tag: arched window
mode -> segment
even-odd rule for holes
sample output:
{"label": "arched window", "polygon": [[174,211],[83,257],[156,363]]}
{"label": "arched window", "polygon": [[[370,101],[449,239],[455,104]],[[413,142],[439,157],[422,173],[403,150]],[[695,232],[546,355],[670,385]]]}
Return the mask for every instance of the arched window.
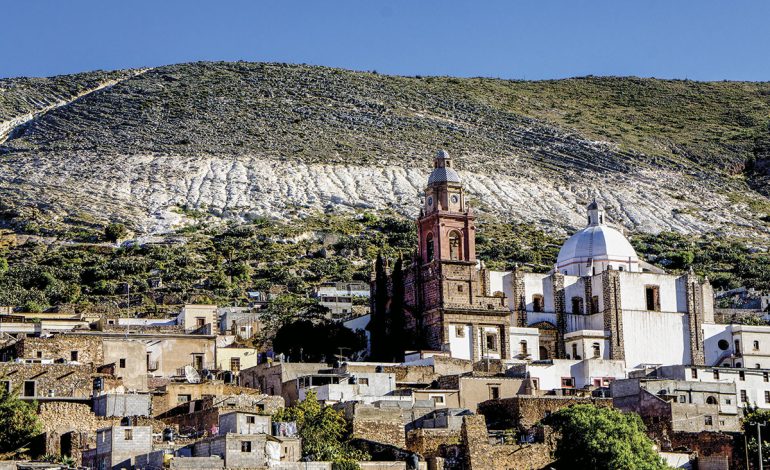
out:
{"label": "arched window", "polygon": [[425,241],[426,245],[426,262],[431,262],[434,258],[434,245],[433,234],[429,233],[426,237]]}
{"label": "arched window", "polygon": [[461,238],[460,234],[456,231],[449,232],[449,238],[450,260],[460,260],[461,256]]}
{"label": "arched window", "polygon": [[600,344],[598,343],[593,343],[592,347],[593,349],[593,357],[595,358],[599,358],[600,356]]}
{"label": "arched window", "polygon": [[544,299],[542,295],[536,294],[537,295],[533,295],[533,311],[536,312],[543,312],[544,308]]}
{"label": "arched window", "polygon": [[550,355],[548,349],[544,346],[540,346],[539,349],[539,359],[542,360],[546,360],[550,358]]}
{"label": "arched window", "polygon": [[572,298],[572,314],[577,315],[582,315],[583,313],[583,298],[578,296]]}
{"label": "arched window", "polygon": [[575,359],[579,359],[577,349],[577,344],[573,343],[571,346],[572,352],[572,358]]}
{"label": "arched window", "polygon": [[712,396],[708,396],[706,400],[706,404],[713,405],[719,404],[716,398]]}

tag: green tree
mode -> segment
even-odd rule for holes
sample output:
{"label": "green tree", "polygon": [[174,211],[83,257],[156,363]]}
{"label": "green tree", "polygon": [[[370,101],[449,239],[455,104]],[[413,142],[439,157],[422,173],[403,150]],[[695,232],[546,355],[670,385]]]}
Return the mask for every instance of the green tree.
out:
{"label": "green tree", "polygon": [[386,312],[389,299],[387,274],[385,260],[381,252],[377,257],[375,265],[375,292],[372,301],[372,308],[370,322],[367,327],[370,331],[371,351],[372,360],[387,360],[389,346],[387,340],[388,321]]}
{"label": "green tree", "polygon": [[111,223],[106,226],[104,231],[104,235],[107,240],[114,243],[128,235],[128,231],[124,224],[118,223]]}
{"label": "green tree", "polygon": [[770,438],[770,427],[766,425],[770,422],[770,410],[761,409],[754,405],[748,405],[744,410],[744,416],[742,422],[743,429],[747,439],[747,443],[748,453],[752,462],[757,467],[758,453],[757,424],[761,425],[763,465],[770,465],[770,443],[768,438]]}
{"label": "green tree", "polygon": [[42,427],[36,412],[36,403],[30,403],[20,400],[16,394],[3,390],[0,393],[0,453],[14,452],[28,444],[30,440],[42,432]]}
{"label": "green tree", "polygon": [[0,275],[4,275],[8,270],[9,269],[9,265],[7,259],[4,257],[0,257]]}
{"label": "green tree", "polygon": [[301,320],[317,320],[325,317],[328,312],[328,308],[322,306],[314,299],[307,298],[296,294],[289,293],[281,295],[270,301],[261,318],[265,326],[263,339],[272,338],[277,331],[283,326],[291,322]]}
{"label": "green tree", "polygon": [[392,275],[392,297],[389,314],[390,320],[390,330],[388,334],[389,341],[388,342],[391,346],[390,360],[397,362],[403,362],[409,333],[406,327],[406,319],[404,307],[405,301],[403,261],[399,258],[394,267]]}
{"label": "green tree", "polygon": [[558,461],[569,464],[570,468],[649,470],[655,470],[668,468],[653,448],[653,442],[645,435],[645,427],[640,417],[633,413],[623,413],[615,409],[586,404],[580,404],[563,409],[547,418],[545,422],[553,427],[561,436],[556,447],[555,456]]}
{"label": "green tree", "polygon": [[356,461],[369,460],[370,456],[366,453],[352,447],[349,443],[346,423],[341,412],[336,410],[331,407],[322,405],[317,399],[314,391],[310,390],[303,401],[291,407],[280,409],[273,417],[273,421],[280,422],[296,422],[299,436],[302,440],[302,450],[303,456],[318,461],[330,461],[334,463],[336,468],[341,467],[353,469],[358,467]]}

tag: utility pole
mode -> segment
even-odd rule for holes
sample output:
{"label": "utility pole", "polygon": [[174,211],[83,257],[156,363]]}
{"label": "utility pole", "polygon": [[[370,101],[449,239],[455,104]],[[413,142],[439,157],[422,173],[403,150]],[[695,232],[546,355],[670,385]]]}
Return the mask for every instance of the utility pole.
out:
{"label": "utility pole", "polygon": [[757,449],[759,449],[759,470],[761,470],[765,467],[762,464],[762,431],[759,427],[760,425],[758,421],[757,424]]}

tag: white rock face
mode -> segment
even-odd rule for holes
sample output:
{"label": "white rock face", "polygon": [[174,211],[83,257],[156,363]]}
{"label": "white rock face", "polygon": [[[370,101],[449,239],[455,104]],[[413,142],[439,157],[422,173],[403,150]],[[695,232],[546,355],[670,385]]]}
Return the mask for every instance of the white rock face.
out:
{"label": "white rock face", "polygon": [[[163,233],[187,222],[176,208],[183,206],[198,209],[217,217],[247,220],[257,215],[286,218],[299,214],[325,210],[390,209],[415,217],[419,211],[420,199],[430,168],[376,167],[313,164],[279,161],[256,156],[232,158],[197,156],[134,156],[102,157],[96,155],[41,157],[16,155],[0,164],[0,190],[14,192],[35,191],[34,198],[60,214],[83,213],[102,219],[118,216],[134,224],[141,234]],[[521,174],[497,175],[459,171],[474,207],[519,222],[531,222],[552,230],[566,232],[585,226],[584,205],[594,197],[603,201],[613,222],[635,231],[652,232],[671,230],[687,233],[719,232],[734,235],[757,235],[755,216],[744,207],[731,205],[725,196],[680,174],[652,171],[625,174],[590,175],[566,174],[558,178],[540,176],[528,166]],[[768,238],[765,230],[758,237]]]}

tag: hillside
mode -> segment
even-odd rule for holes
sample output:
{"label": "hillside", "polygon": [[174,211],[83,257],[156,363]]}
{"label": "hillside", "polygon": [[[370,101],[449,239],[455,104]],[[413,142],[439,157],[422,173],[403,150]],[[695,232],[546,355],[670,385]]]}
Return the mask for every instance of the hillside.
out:
{"label": "hillside", "polygon": [[535,82],[437,77],[397,77],[319,67],[241,62],[180,64],[147,70],[84,74],[46,79],[9,79],[0,81],[0,121],[8,134],[0,149],[0,191],[5,222],[13,227],[34,232],[64,226],[96,227],[108,220],[124,220],[139,233],[157,233],[206,220],[250,220],[263,216],[285,219],[314,213],[387,209],[414,216],[433,153],[441,146],[452,154],[478,209],[507,220],[535,223],[560,234],[583,225],[582,205],[596,195],[607,203],[612,219],[633,231],[654,233],[665,230],[696,234],[711,233],[750,238],[765,246],[770,232],[770,83],[709,83],[628,78],[587,78]]}

